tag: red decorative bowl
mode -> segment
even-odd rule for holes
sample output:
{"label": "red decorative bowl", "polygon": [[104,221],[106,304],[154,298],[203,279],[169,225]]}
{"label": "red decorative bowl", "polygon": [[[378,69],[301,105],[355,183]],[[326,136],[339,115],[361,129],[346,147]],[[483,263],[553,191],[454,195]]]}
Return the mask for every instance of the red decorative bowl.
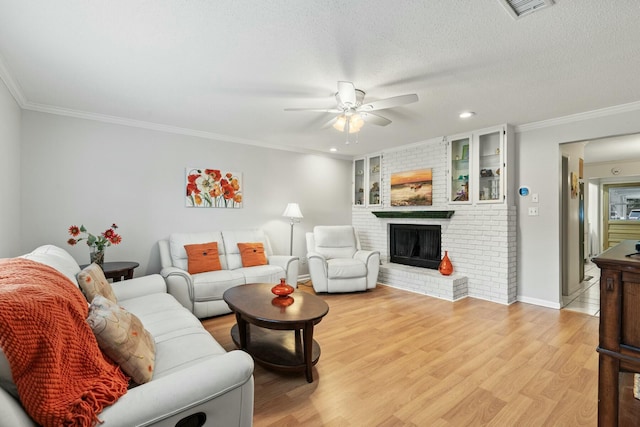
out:
{"label": "red decorative bowl", "polygon": [[281,279],[281,280],[280,284],[276,285],[275,286],[271,288],[271,292],[279,297],[286,297],[292,293],[294,292],[294,288],[286,283],[285,284],[285,279]]}

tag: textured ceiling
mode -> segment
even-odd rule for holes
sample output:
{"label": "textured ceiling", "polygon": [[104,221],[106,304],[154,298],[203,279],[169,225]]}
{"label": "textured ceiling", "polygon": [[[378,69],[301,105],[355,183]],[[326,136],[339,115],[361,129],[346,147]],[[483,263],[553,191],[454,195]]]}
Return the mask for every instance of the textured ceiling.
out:
{"label": "textured ceiling", "polygon": [[[352,156],[503,123],[518,125],[640,101],[640,3],[636,0],[556,0],[555,5],[514,21],[498,0],[397,1],[389,0],[255,0],[154,0],[66,1],[0,0],[0,74],[25,108],[87,116],[174,130],[225,140],[324,152],[336,146],[343,155]],[[356,142],[345,145],[345,134],[321,126],[332,117],[324,113],[284,112],[285,108],[309,107],[332,108],[338,79],[350,81],[366,92],[365,102],[415,92],[421,100],[417,103],[378,112],[394,122],[383,128],[366,123]],[[478,113],[466,121],[457,117],[465,109]]]}

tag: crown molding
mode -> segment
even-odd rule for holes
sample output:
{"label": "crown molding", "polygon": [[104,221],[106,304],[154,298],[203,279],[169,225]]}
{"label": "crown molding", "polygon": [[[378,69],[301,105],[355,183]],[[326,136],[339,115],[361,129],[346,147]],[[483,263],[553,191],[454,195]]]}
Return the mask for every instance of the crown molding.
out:
{"label": "crown molding", "polygon": [[308,154],[319,155],[327,157],[349,160],[351,160],[351,156],[346,156],[333,153],[326,153],[312,150],[266,143],[261,141],[241,138],[204,131],[197,130],[126,118],[82,111],[70,109],[38,103],[26,102],[22,108],[27,110],[83,119],[132,127],[174,134],[189,136],[218,141],[256,146],[264,148]]}
{"label": "crown molding", "polygon": [[13,74],[11,73],[4,57],[0,53],[0,78],[4,83],[11,94],[20,107],[20,108],[24,109],[27,103],[21,87],[17,81],[13,78]]}
{"label": "crown molding", "polygon": [[632,102],[631,103],[623,104],[596,110],[569,115],[557,118],[540,121],[516,126],[514,126],[514,131],[518,133],[547,128],[586,120],[598,118],[629,112],[640,110],[640,101]]}

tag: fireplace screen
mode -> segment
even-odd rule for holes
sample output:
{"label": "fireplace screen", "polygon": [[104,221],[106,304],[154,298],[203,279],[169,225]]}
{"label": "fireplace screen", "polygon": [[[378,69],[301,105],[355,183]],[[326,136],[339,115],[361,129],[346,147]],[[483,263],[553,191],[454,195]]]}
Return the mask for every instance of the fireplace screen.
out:
{"label": "fireplace screen", "polygon": [[394,224],[390,224],[389,234],[390,242],[390,262],[434,269],[438,268],[440,262],[441,252],[441,225]]}

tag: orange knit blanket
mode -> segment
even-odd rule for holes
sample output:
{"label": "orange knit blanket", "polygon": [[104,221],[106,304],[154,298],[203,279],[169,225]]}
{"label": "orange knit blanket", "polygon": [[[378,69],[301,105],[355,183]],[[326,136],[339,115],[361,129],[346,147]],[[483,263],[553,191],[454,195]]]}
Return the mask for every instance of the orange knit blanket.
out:
{"label": "orange knit blanket", "polygon": [[23,407],[35,421],[43,426],[91,426],[99,422],[97,413],[126,393],[128,380],[119,368],[105,359],[89,326],[85,320],[88,314],[88,304],[80,290],[65,276],[49,266],[22,258],[0,259],[0,346],[8,359]]}

